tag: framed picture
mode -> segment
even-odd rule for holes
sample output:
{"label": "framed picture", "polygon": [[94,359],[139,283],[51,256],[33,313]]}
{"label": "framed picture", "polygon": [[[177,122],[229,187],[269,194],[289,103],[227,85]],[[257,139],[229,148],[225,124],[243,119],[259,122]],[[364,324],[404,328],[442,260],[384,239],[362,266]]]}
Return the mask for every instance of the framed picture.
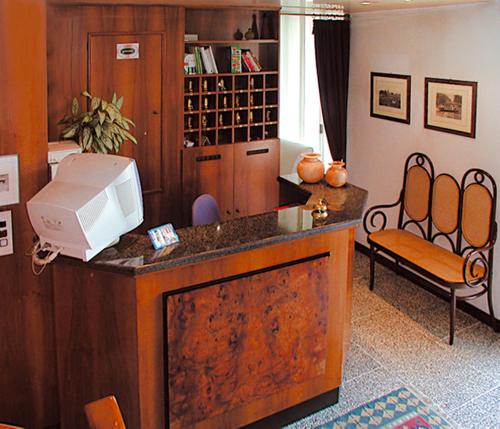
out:
{"label": "framed picture", "polygon": [[371,72],[371,103],[370,116],[410,124],[411,84],[411,76],[394,74]]}
{"label": "framed picture", "polygon": [[456,134],[472,138],[475,138],[476,128],[477,86],[477,82],[464,81],[445,79],[425,78],[425,117],[424,124],[425,128]]}
{"label": "framed picture", "polygon": [[18,155],[8,155],[6,156],[0,156],[0,206],[10,205],[19,203],[18,166]]}

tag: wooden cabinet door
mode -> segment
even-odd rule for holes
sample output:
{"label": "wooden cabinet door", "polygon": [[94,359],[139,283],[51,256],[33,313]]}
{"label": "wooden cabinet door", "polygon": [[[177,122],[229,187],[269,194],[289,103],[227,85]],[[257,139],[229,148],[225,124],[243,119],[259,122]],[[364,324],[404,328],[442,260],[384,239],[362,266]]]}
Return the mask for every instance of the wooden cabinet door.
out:
{"label": "wooden cabinet door", "polygon": [[223,221],[233,219],[233,149],[232,145],[222,145],[187,149],[183,151],[183,208],[184,218],[187,223],[191,224],[191,207],[193,202],[199,195],[207,193],[211,195],[217,200]]}
{"label": "wooden cabinet door", "polygon": [[279,140],[269,140],[265,141],[261,141],[234,145],[234,184],[235,190],[234,207],[235,217],[248,216],[271,211],[278,206],[279,190],[277,178],[279,174]]}
{"label": "wooden cabinet door", "polygon": [[[112,35],[108,34],[92,33],[89,36],[89,56],[88,89],[91,94],[110,100],[114,92],[125,98],[121,113],[135,122],[136,128],[131,129],[138,141],[138,146],[128,142],[122,146],[119,155],[136,159],[144,196],[145,226],[157,225],[160,221],[159,215],[162,193],[162,126],[162,37],[162,33]],[[139,47],[139,57],[135,59],[117,59],[117,44],[137,43]]]}

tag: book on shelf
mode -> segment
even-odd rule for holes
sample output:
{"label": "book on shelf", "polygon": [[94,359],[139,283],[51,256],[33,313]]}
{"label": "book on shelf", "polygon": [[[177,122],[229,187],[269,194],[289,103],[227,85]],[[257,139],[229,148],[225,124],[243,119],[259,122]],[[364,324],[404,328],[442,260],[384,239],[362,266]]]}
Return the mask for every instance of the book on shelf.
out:
{"label": "book on shelf", "polygon": [[196,61],[195,54],[191,53],[186,53],[184,56],[184,72],[186,75],[195,74],[196,72]]}
{"label": "book on shelf", "polygon": [[202,64],[201,55],[200,51],[198,47],[195,47],[193,50],[195,57],[195,66],[196,72],[197,74],[201,74],[203,73],[203,69]]}
{"label": "book on shelf", "polygon": [[242,63],[241,48],[240,48],[236,46],[232,46],[230,49],[231,55],[230,53],[231,61],[231,73],[241,73],[242,71]]}
{"label": "book on shelf", "polygon": [[263,69],[256,57],[251,50],[247,49],[249,50],[242,50],[241,57],[242,55],[242,62],[245,67],[246,70],[250,72],[259,72]]}
{"label": "book on shelf", "polygon": [[201,47],[199,48],[201,52],[201,57],[203,61],[203,65],[205,70],[207,74],[214,74],[218,73],[218,70],[216,62],[213,53],[212,49],[209,45],[209,47]]}

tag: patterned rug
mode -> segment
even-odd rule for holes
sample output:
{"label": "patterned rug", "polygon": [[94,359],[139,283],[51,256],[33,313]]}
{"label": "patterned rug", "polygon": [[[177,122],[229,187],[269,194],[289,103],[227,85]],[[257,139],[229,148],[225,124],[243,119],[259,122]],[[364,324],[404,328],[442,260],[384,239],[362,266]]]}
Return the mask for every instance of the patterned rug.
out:
{"label": "patterned rug", "polygon": [[380,398],[365,404],[327,423],[317,427],[316,429],[425,429],[452,429],[451,425],[442,417],[414,395],[412,392],[405,388],[400,388]]}

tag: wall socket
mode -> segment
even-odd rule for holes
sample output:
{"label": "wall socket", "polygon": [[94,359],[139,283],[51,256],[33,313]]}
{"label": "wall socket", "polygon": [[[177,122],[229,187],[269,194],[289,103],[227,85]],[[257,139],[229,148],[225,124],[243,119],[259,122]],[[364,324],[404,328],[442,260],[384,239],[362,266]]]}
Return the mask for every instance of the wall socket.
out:
{"label": "wall socket", "polygon": [[11,211],[1,211],[0,214],[0,256],[3,256],[13,254],[13,243],[12,222],[12,218]]}

